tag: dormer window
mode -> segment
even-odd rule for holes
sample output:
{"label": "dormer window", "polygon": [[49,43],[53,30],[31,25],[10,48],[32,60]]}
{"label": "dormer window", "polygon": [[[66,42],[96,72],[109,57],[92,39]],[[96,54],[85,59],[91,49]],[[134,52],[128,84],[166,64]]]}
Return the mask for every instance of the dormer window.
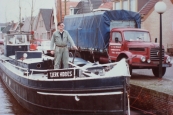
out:
{"label": "dormer window", "polygon": [[136,9],[136,0],[130,0],[130,11],[134,11],[135,13]]}
{"label": "dormer window", "polygon": [[70,15],[73,15],[77,13],[78,9],[79,8],[71,7],[70,8]]}
{"label": "dormer window", "polygon": [[120,10],[121,8],[120,1],[116,1],[114,5],[114,9],[116,10]]}
{"label": "dormer window", "polygon": [[114,1],[113,8],[115,10],[119,10],[123,9],[124,10],[128,10],[136,12],[137,10],[137,0],[112,0]]}
{"label": "dormer window", "polygon": [[123,9],[125,10],[129,10],[128,5],[128,0],[123,0]]}

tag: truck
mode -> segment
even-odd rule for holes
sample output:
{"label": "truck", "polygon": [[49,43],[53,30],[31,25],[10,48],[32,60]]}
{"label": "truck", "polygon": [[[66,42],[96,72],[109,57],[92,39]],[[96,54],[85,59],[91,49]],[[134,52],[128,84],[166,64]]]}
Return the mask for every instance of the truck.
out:
{"label": "truck", "polygon": [[[103,63],[115,62],[120,60],[123,58],[128,58],[129,69],[131,74],[133,69],[151,69],[155,77],[159,77],[159,54],[160,48],[158,43],[151,42],[150,32],[144,29],[141,29],[141,17],[139,13],[130,11],[122,10],[112,10],[110,11],[101,11],[88,13],[84,14],[70,15],[65,16],[64,20],[65,28],[69,33],[73,39],[78,48],[77,52],[69,47],[69,51],[73,53],[78,57],[80,57],[86,60]],[[165,54],[164,46],[162,46],[162,77],[164,76],[167,67],[171,67],[171,60],[170,56]]]}

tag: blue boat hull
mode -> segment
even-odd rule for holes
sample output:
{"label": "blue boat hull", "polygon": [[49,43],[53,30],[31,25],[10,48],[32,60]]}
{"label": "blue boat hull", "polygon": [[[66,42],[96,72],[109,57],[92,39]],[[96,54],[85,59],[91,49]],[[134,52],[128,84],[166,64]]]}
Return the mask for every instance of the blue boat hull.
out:
{"label": "blue boat hull", "polygon": [[[50,81],[46,81],[32,80],[25,77],[21,77],[5,68],[1,62],[0,69],[0,75],[4,83],[14,97],[22,106],[30,111],[35,114],[57,115],[59,114],[63,115],[70,114],[78,114],[82,115],[87,114],[85,115],[94,114],[102,114],[109,115],[107,114],[120,115],[126,115],[126,92],[126,78],[122,76],[117,77],[113,77],[94,79],[70,80]],[[121,94],[115,94],[112,92],[124,92]]]}

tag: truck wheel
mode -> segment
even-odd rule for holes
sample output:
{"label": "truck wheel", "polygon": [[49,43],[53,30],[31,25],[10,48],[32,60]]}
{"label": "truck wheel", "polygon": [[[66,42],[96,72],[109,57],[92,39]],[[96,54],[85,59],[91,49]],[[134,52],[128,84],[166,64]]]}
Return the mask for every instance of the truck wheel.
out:
{"label": "truck wheel", "polygon": [[[152,71],[155,77],[159,77],[159,68],[152,68]],[[166,67],[162,67],[162,78],[166,72]]]}

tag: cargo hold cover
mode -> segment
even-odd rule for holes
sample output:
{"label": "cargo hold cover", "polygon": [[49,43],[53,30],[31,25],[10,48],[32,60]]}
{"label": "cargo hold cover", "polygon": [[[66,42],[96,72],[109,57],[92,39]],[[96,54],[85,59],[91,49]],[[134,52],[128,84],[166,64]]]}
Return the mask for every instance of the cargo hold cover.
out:
{"label": "cargo hold cover", "polygon": [[92,48],[100,50],[101,49],[105,49],[108,45],[109,40],[110,36],[110,22],[114,20],[135,21],[136,23],[136,27],[139,28],[141,27],[141,18],[139,13],[130,11],[122,10],[112,10],[110,11],[104,11],[94,12],[83,14],[71,15],[65,16],[64,21],[65,26],[65,30],[67,30],[73,39],[75,43],[77,46],[85,49],[86,48]]}

